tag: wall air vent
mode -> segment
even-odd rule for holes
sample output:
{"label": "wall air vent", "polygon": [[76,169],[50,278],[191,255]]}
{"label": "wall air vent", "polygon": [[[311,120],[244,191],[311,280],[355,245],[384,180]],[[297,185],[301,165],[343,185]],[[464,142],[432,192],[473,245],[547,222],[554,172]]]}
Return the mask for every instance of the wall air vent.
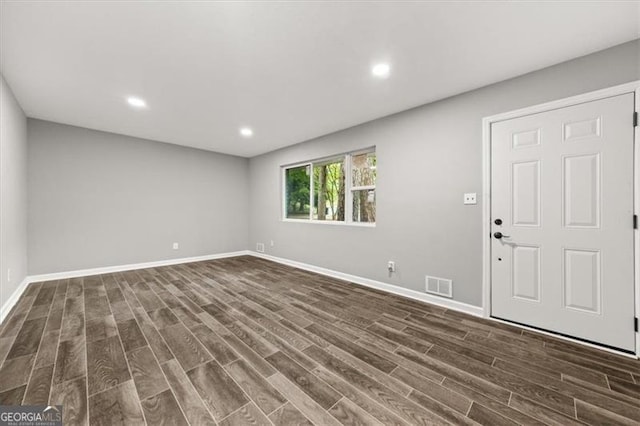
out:
{"label": "wall air vent", "polygon": [[431,276],[425,276],[425,289],[427,293],[430,293],[445,297],[452,298],[453,285],[452,280]]}

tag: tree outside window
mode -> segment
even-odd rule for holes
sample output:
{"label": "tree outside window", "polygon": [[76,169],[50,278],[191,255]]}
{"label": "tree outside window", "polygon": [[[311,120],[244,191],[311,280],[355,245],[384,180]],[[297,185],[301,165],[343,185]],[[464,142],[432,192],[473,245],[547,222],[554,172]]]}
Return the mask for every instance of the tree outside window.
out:
{"label": "tree outside window", "polygon": [[374,149],[347,154],[294,166],[284,168],[284,218],[288,220],[297,220],[342,223],[365,223],[374,224],[376,220],[376,199],[377,157]]}

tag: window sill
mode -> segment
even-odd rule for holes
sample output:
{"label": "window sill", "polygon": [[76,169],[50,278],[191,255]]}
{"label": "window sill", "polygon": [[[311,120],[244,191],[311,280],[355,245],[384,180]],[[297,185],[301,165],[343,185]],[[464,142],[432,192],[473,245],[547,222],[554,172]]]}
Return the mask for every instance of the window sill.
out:
{"label": "window sill", "polygon": [[338,221],[321,221],[317,220],[295,219],[289,219],[285,218],[280,220],[283,222],[294,223],[300,223],[321,225],[340,226],[352,227],[375,228],[377,223],[371,223],[365,222],[361,223],[357,222],[350,222],[350,223]]}

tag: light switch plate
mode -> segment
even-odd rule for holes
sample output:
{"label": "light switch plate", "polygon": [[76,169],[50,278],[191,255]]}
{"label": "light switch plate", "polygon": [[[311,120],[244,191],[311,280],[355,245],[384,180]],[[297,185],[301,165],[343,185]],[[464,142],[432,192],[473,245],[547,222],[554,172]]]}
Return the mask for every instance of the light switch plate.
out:
{"label": "light switch plate", "polygon": [[473,205],[477,204],[477,200],[476,193],[465,193],[464,196],[464,204],[467,205]]}

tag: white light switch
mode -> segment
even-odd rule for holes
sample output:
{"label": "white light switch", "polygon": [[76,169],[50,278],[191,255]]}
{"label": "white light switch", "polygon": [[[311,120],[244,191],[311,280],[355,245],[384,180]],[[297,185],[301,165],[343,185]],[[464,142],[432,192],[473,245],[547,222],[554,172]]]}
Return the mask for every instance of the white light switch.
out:
{"label": "white light switch", "polygon": [[477,204],[476,195],[476,193],[465,193],[464,196],[464,204],[467,205],[473,205]]}

